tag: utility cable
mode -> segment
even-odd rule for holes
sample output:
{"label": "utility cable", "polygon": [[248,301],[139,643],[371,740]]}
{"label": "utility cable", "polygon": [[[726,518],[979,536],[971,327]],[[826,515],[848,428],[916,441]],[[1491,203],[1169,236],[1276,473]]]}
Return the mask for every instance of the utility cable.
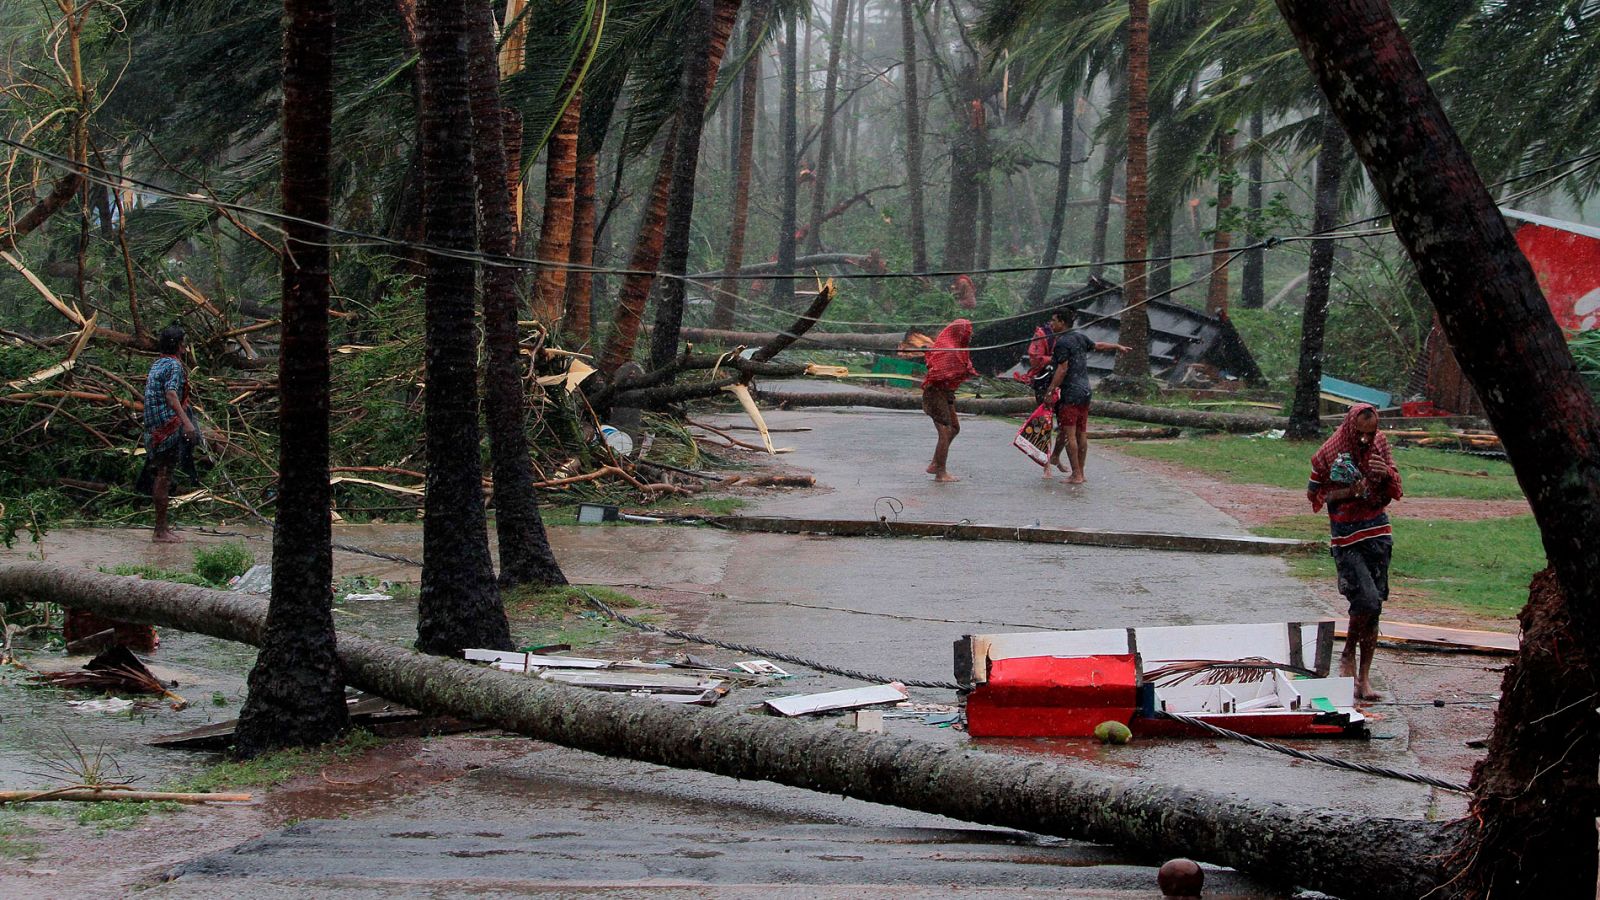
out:
{"label": "utility cable", "polygon": [[1302,760],[1374,776],[1401,780],[1461,793],[1470,793],[1470,788],[1465,785],[1418,773],[1414,773],[1307,752],[1285,745],[1266,741],[1212,724],[1201,719],[1170,712],[1159,712],[1157,717],[1164,718],[1203,730],[1216,736],[1240,741],[1264,749],[1290,756]]}
{"label": "utility cable", "polygon": [[815,670],[863,681],[883,684],[893,682],[909,686],[936,689],[960,690],[960,685],[953,682],[929,681],[914,679],[896,679],[881,675],[831,665],[796,655],[734,642],[723,641],[690,632],[660,627],[618,612],[606,604],[592,593],[580,586],[578,590],[603,614],[609,618],[639,630],[770,659],[783,661]]}
{"label": "utility cable", "polygon": [[[341,244],[325,243],[330,247],[375,246],[415,250],[435,255],[506,267],[540,267],[607,275],[658,277],[683,280],[691,283],[805,277],[800,274],[778,273],[719,275],[701,279],[664,272],[584,265],[565,260],[550,260],[448,248],[422,242],[394,238],[295,217],[282,212],[173,189],[55,153],[10,138],[0,137],[0,143],[63,171],[75,173],[103,186],[122,189],[130,185],[162,198],[225,210],[261,221],[282,232],[276,223],[294,223],[357,240]],[[1213,255],[1215,251],[1208,250],[1158,257],[1057,264],[1050,266],[1015,266],[916,272],[871,272],[841,273],[833,277],[843,280],[935,279],[969,275],[1027,274],[1043,271],[1066,271],[1097,266],[1125,266],[1135,262],[1158,263]],[[1389,233],[1393,228],[1341,234],[1342,229],[1388,217],[1386,213],[1316,232],[1265,239],[1236,249],[1240,252],[1271,248],[1280,244],[1314,240],[1356,238]],[[1569,163],[1580,163],[1534,191],[1600,161],[1600,152],[1570,158],[1533,173],[1510,177],[1487,187],[1496,188]]]}

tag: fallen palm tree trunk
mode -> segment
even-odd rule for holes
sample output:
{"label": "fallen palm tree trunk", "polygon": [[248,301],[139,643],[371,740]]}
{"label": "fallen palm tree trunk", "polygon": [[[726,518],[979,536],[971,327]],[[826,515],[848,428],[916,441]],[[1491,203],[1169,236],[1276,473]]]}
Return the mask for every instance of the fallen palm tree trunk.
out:
{"label": "fallen palm tree trunk", "polygon": [[[1090,405],[1094,415],[1170,426],[1240,433],[1255,433],[1283,427],[1287,419],[1275,416],[1212,412],[1151,406],[1096,399]],[[905,410],[921,410],[921,397],[919,393],[876,391],[836,391],[824,393],[802,393],[783,390],[758,390],[754,392],[757,399],[787,407],[826,407],[853,406]],[[983,399],[963,398],[957,401],[957,411],[974,414],[1005,415],[1032,412],[1039,403],[1031,396]]]}
{"label": "fallen palm tree trunk", "polygon": [[[1246,800],[1090,771],[1036,756],[1010,756],[749,715],[742,710],[688,709],[575,689],[340,634],[337,648],[347,683],[415,708],[472,719],[566,747],[748,780],[763,780],[981,823],[1126,847],[1157,856],[1181,854],[1259,874],[1264,878],[1348,897],[1417,898],[1446,881],[1439,863],[1454,836],[1455,826],[1419,821],[1367,817]],[[257,645],[265,629],[266,602],[223,592],[34,563],[0,567],[0,597],[50,601],[108,615]]]}

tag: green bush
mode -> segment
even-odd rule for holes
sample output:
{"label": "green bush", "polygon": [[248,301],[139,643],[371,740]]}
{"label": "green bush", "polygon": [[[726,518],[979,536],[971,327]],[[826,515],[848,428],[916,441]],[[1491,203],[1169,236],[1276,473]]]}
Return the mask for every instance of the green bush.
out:
{"label": "green bush", "polygon": [[253,555],[241,541],[207,547],[195,547],[193,558],[193,569],[196,574],[211,584],[217,586],[225,586],[230,579],[244,574],[255,562]]}

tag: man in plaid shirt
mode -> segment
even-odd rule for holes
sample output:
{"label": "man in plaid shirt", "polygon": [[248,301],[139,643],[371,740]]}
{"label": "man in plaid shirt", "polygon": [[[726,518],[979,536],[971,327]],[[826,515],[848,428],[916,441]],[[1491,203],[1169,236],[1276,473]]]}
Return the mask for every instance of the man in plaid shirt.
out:
{"label": "man in plaid shirt", "polygon": [[174,324],[162,330],[158,336],[158,349],[162,355],[152,364],[143,393],[146,460],[138,488],[152,494],[155,506],[155,530],[153,540],[157,542],[181,542],[182,538],[168,526],[168,506],[173,468],[180,467],[194,477],[193,448],[199,436],[190,411],[187,378],[181,360],[185,334],[181,326]]}

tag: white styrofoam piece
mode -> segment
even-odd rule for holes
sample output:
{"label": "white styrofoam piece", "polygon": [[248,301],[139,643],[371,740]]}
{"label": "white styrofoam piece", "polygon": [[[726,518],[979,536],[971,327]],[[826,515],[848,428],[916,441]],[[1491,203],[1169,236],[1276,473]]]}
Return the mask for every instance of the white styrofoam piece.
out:
{"label": "white styrofoam piece", "polygon": [[529,654],[512,651],[502,651],[478,649],[465,649],[465,660],[497,663],[497,667],[510,671],[523,671],[529,668],[557,668],[602,669],[613,665],[612,661],[596,659]]}
{"label": "white styrofoam piece", "polygon": [[815,694],[794,695],[768,700],[764,705],[773,711],[785,716],[794,716],[841,709],[846,709],[907,700],[908,696],[903,689],[894,685],[876,685]]}

